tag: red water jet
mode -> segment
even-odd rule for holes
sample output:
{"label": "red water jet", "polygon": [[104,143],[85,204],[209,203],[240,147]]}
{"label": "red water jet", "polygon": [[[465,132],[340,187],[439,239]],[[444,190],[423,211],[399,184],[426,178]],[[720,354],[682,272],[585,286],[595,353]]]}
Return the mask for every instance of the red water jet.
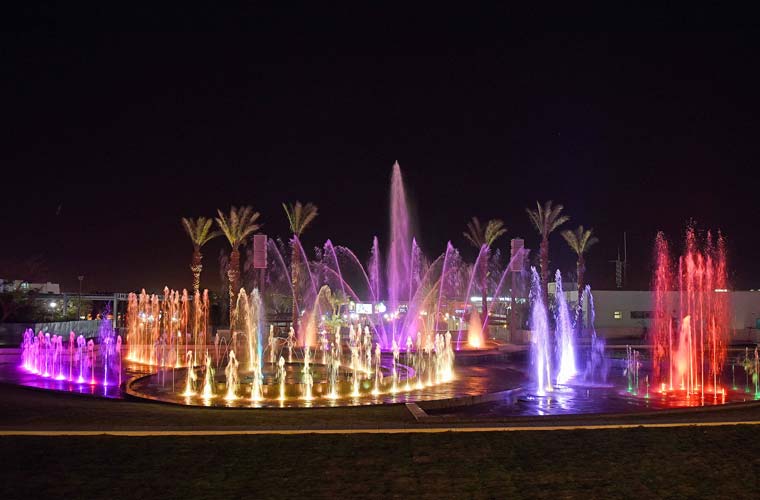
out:
{"label": "red water jet", "polygon": [[674,262],[670,256],[668,244],[663,234],[658,232],[655,243],[655,267],[652,284],[653,294],[653,321],[650,337],[653,347],[653,379],[657,385],[667,385],[669,389],[684,389],[688,394],[703,393],[708,385],[715,394],[720,393],[719,379],[725,360],[730,328],[725,243],[720,233],[715,244],[709,231],[701,245],[693,228],[686,231],[685,253],[678,258],[677,275],[673,276]]}

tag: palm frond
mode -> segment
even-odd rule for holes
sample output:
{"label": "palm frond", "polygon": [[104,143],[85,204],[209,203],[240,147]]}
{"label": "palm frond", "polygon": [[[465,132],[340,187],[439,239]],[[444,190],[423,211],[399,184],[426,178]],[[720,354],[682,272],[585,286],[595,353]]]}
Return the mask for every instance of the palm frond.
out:
{"label": "palm frond", "polygon": [[504,227],[504,222],[499,219],[492,219],[488,221],[485,229],[484,236],[485,244],[490,247],[491,247],[496,240],[507,232],[507,228]]}
{"label": "palm frond", "polygon": [[593,228],[587,230],[581,225],[574,230],[565,230],[560,233],[574,252],[579,256],[581,256],[588,252],[589,248],[593,245],[598,242],[598,238],[593,235]]}
{"label": "palm frond", "polygon": [[249,236],[257,231],[261,227],[256,222],[260,215],[259,212],[254,212],[251,206],[247,206],[239,208],[232,206],[229,215],[224,214],[221,210],[217,210],[219,217],[216,217],[217,224],[228,240],[232,248],[238,248],[245,240]]}
{"label": "palm frond", "polygon": [[314,204],[309,202],[304,205],[300,201],[296,201],[296,203],[282,204],[287,216],[291,232],[299,237],[303,232],[318,215],[318,207]]}
{"label": "palm frond", "polygon": [[537,209],[535,210],[526,209],[529,218],[540,235],[544,238],[548,238],[548,236],[560,226],[570,220],[570,216],[560,215],[564,207],[560,204],[554,205],[550,199],[543,206],[536,201]]}
{"label": "palm frond", "polygon": [[181,221],[183,228],[193,244],[195,248],[200,248],[212,239],[220,235],[221,233],[217,231],[210,231],[211,227],[213,223],[213,219],[201,216],[196,219],[182,217]]}
{"label": "palm frond", "polygon": [[536,201],[537,208],[536,210],[526,209],[526,212],[535,229],[536,229],[538,233],[543,235],[542,208],[540,204]]}
{"label": "palm frond", "polygon": [[471,221],[467,223],[467,231],[463,233],[463,234],[473,247],[480,249],[483,245],[485,243],[484,240],[483,230],[479,220],[477,217],[472,217]]}
{"label": "palm frond", "polygon": [[490,248],[499,237],[506,233],[506,229],[502,220],[498,219],[490,219],[484,227],[477,217],[472,217],[471,221],[467,223],[467,231],[462,234],[470,244],[478,250],[485,246]]}

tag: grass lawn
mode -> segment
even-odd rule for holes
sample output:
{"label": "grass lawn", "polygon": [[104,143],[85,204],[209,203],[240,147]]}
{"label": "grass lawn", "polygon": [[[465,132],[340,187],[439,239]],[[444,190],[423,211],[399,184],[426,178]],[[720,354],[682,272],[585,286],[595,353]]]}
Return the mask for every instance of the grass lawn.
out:
{"label": "grass lawn", "polygon": [[0,498],[183,498],[355,498],[359,497],[500,498],[758,498],[760,467],[760,429],[756,426],[501,433],[444,433],[440,434],[176,437],[0,437],[1,470]]}

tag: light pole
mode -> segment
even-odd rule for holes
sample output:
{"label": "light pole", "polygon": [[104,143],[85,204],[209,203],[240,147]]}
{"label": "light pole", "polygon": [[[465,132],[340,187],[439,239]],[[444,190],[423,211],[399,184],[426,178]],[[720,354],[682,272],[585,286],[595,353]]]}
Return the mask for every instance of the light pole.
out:
{"label": "light pole", "polygon": [[81,319],[81,304],[82,288],[82,284],[84,277],[84,275],[80,275],[78,276],[79,286],[78,308],[77,313],[77,320]]}

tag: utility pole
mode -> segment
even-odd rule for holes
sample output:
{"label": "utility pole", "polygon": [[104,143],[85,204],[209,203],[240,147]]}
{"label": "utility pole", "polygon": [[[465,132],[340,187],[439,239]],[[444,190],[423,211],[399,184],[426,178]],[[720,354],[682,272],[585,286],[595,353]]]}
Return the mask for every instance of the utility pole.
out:
{"label": "utility pole", "polygon": [[623,235],[623,262],[622,266],[623,266],[622,272],[623,276],[623,283],[626,284],[627,282],[627,242],[626,233],[624,230]]}
{"label": "utility pole", "polygon": [[616,288],[620,289],[623,288],[626,282],[627,266],[627,240],[626,232],[623,233],[623,257],[621,261],[619,246],[616,260],[609,261],[615,264],[615,274]]}
{"label": "utility pole", "polygon": [[79,286],[78,306],[77,311],[77,320],[81,320],[81,311],[82,289],[82,285],[84,277],[84,275],[80,275],[78,276]]}

